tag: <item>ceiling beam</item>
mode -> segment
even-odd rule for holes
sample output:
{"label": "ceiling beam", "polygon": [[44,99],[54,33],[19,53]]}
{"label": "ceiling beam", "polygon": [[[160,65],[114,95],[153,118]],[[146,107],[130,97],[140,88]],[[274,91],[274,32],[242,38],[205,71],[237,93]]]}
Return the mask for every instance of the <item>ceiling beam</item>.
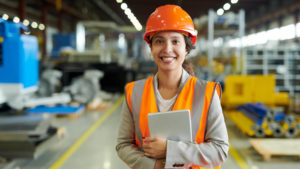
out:
{"label": "ceiling beam", "polygon": [[289,13],[292,13],[297,10],[300,9],[300,2],[296,2],[288,6],[273,12],[265,15],[259,18],[252,21],[248,22],[246,27],[249,28],[251,28],[257,25],[267,22],[276,18],[278,18],[285,15]]}
{"label": "ceiling beam", "polygon": [[[89,18],[85,15],[83,15],[75,9],[70,7],[67,5],[65,5],[62,1],[62,10],[66,12],[66,13],[76,17],[79,19],[81,19],[88,20]],[[54,6],[55,7],[56,3],[55,5],[55,1],[51,0],[45,0],[46,2]]]}
{"label": "ceiling beam", "polygon": [[126,24],[123,19],[120,18],[118,14],[116,14],[116,12],[112,10],[109,6],[104,3],[103,0],[93,0],[93,2],[97,4],[99,8],[106,12],[109,16],[119,24],[123,25],[127,25]]}

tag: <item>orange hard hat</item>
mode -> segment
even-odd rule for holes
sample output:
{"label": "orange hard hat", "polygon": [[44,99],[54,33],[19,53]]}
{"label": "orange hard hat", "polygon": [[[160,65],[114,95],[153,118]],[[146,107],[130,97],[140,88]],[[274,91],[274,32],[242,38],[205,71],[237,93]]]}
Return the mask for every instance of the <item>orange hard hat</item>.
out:
{"label": "orange hard hat", "polygon": [[176,31],[188,33],[192,40],[192,44],[194,45],[196,41],[197,35],[196,31],[195,31],[193,22],[189,14],[180,7],[176,5],[165,5],[157,8],[156,9],[149,17],[146,24],[145,32],[144,36],[144,40],[148,43],[150,42],[150,35],[156,32],[163,31]]}

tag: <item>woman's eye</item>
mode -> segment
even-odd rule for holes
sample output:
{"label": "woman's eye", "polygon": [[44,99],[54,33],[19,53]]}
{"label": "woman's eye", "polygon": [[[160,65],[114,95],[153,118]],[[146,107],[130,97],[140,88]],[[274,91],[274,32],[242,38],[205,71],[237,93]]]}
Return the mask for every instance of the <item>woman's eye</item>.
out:
{"label": "woman's eye", "polygon": [[175,44],[179,44],[180,42],[177,40],[173,40],[174,45]]}
{"label": "woman's eye", "polygon": [[164,42],[162,40],[158,39],[154,42],[157,44],[162,44]]}

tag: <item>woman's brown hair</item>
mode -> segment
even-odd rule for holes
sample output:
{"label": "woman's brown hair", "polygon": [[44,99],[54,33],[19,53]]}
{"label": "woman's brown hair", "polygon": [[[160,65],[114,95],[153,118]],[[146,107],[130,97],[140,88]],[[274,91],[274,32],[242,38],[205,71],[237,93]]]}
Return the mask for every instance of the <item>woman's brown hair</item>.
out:
{"label": "woman's brown hair", "polygon": [[189,62],[191,61],[185,59],[182,66],[183,66],[183,67],[190,75],[195,76],[194,67],[192,63],[193,62]]}
{"label": "woman's brown hair", "polygon": [[[183,67],[190,75],[195,76],[194,70],[194,66],[193,66],[192,62],[191,62],[186,59],[185,59],[182,66],[183,66]],[[194,47],[192,44],[192,40],[191,37],[185,36],[184,35],[184,39],[186,44],[186,50],[189,54],[191,50],[195,48]]]}

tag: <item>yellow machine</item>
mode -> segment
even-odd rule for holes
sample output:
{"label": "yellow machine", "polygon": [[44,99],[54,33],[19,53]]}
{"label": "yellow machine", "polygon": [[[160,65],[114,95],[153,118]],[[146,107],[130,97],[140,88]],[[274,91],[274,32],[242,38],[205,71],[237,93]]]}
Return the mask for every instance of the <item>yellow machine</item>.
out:
{"label": "yellow machine", "polygon": [[225,90],[222,99],[222,103],[224,107],[228,109],[233,108],[246,103],[252,103],[261,102],[269,106],[289,106],[289,100],[288,93],[283,92],[275,93],[275,75],[228,75],[225,80]]}

